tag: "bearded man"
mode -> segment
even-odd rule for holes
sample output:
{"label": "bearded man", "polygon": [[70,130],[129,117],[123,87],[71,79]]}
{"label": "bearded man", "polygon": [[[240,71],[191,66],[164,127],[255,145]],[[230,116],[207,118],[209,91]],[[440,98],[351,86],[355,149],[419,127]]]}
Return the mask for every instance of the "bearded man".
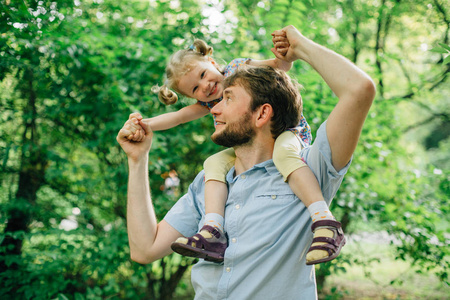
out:
{"label": "bearded man", "polygon": [[[285,73],[269,68],[246,68],[227,78],[222,101],[211,110],[216,120],[215,132],[211,135],[214,142],[234,149],[236,156],[235,165],[226,176],[229,192],[225,212],[225,228],[230,241],[225,253],[224,262],[220,264],[201,260],[192,267],[191,278],[197,299],[318,299],[313,266],[306,265],[305,258],[311,240],[311,219],[306,208],[289,187],[273,164],[272,156],[275,139],[281,132],[297,124],[300,96],[297,88]],[[287,38],[289,42],[285,55],[274,53],[281,59],[291,62],[300,59],[310,64],[322,77],[337,97],[339,101],[325,122],[319,127],[314,144],[301,150],[300,155],[317,177],[325,199],[332,199],[348,169],[364,123],[375,96],[375,87],[370,77],[342,56],[308,39],[291,25],[275,33]],[[128,157],[129,169],[128,203],[127,220],[131,258],[140,263],[150,263],[172,253],[171,243],[180,237],[190,237],[202,227],[204,215],[204,172],[199,173],[189,188],[188,193],[178,201],[161,222],[157,222],[149,190],[148,173],[148,155],[151,147],[152,135],[151,128],[142,122],[129,119],[116,137]],[[137,130],[142,132],[141,142],[130,142],[126,137]]]}

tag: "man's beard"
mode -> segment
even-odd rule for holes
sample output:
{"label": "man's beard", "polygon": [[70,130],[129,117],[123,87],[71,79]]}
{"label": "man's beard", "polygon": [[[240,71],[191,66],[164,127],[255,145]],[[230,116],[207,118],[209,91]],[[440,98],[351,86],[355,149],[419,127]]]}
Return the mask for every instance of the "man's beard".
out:
{"label": "man's beard", "polygon": [[233,147],[240,146],[246,144],[252,140],[255,135],[255,131],[251,126],[251,113],[249,112],[235,122],[227,124],[227,127],[219,133],[214,133],[211,137],[212,141],[217,144],[222,146],[229,147]]}

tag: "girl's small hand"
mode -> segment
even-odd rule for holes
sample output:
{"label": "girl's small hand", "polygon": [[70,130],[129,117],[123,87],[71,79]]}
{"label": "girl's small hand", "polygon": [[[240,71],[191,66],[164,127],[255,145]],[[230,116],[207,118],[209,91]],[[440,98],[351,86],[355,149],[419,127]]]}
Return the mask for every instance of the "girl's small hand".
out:
{"label": "girl's small hand", "polygon": [[145,131],[141,128],[135,130],[134,134],[129,136],[128,135],[128,140],[135,142],[140,142],[144,139],[145,135]]}
{"label": "girl's small hand", "polygon": [[136,112],[129,115],[129,120],[133,119],[134,118],[138,120],[139,121],[143,119],[142,115],[140,113]]}
{"label": "girl's small hand", "polygon": [[278,58],[285,61],[292,62],[298,59],[308,61],[309,57],[309,51],[314,51],[315,47],[313,42],[305,37],[304,37],[294,26],[290,25],[280,30],[275,30],[272,34],[272,40],[275,48],[271,50],[275,55]]}
{"label": "girl's small hand", "polygon": [[145,136],[145,132],[142,127],[140,123],[141,119],[142,121],[142,116],[138,113],[135,113],[131,114],[129,119],[125,126],[128,131],[128,133],[126,137],[129,141],[137,142],[141,142]]}
{"label": "girl's small hand", "polygon": [[273,50],[274,54],[276,52],[282,56],[285,56],[287,53],[290,45],[288,40],[284,31],[279,31],[277,35],[274,31],[274,33],[272,33],[272,41],[273,43],[275,52]]}

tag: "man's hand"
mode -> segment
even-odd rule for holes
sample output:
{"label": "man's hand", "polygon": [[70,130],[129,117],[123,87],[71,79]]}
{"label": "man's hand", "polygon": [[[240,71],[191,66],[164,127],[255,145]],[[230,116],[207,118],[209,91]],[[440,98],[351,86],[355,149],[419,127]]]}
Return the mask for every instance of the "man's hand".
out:
{"label": "man's hand", "polygon": [[270,50],[279,58],[281,55],[284,59],[284,57],[287,53],[290,45],[288,40],[286,36],[286,32],[282,30],[277,30],[272,33],[272,39],[273,45],[274,47]]}
{"label": "man's hand", "polygon": [[127,120],[122,128],[119,132],[116,138],[118,142],[127,155],[129,159],[137,161],[143,158],[147,157],[151,147],[152,141],[153,132],[150,126],[142,121],[142,117],[139,113],[135,113],[130,115],[129,120]]}

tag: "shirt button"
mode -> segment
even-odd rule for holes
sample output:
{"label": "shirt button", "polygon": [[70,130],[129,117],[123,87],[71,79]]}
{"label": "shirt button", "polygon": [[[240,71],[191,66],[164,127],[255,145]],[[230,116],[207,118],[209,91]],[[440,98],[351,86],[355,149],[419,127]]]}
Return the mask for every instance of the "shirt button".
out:
{"label": "shirt button", "polygon": [[241,178],[244,179],[246,178],[246,175],[241,175]]}
{"label": "shirt button", "polygon": [[226,272],[230,272],[231,270],[230,266],[229,268],[228,266],[226,269]]}
{"label": "shirt button", "polygon": [[236,242],[236,238],[232,238],[231,242],[232,241],[234,244]]}
{"label": "shirt button", "polygon": [[272,195],[271,197],[272,199],[276,199],[278,197],[276,195]]}
{"label": "shirt button", "polygon": [[240,205],[238,203],[235,207],[237,210],[240,209]]}

